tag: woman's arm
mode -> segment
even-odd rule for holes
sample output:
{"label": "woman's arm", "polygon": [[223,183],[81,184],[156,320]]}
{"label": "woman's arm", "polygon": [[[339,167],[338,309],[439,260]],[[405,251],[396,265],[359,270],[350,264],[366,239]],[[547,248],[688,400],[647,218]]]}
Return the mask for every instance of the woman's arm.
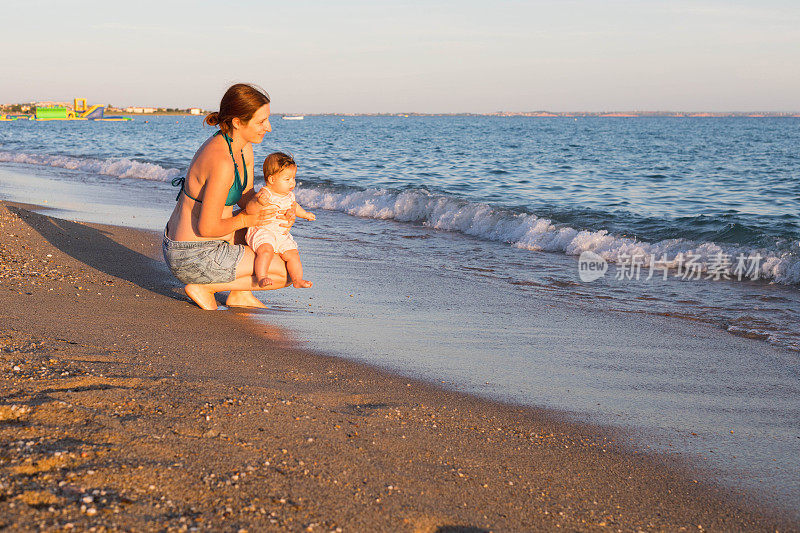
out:
{"label": "woman's arm", "polygon": [[227,236],[239,229],[266,223],[271,213],[266,212],[267,208],[255,213],[249,213],[241,212],[231,217],[222,218],[223,211],[228,192],[233,182],[225,176],[233,176],[233,164],[229,161],[221,161],[214,164],[204,186],[203,196],[198,223],[198,234],[203,237],[210,238]]}
{"label": "woman's arm", "polygon": [[246,210],[248,206],[255,197],[256,195],[254,189],[250,188],[251,189],[243,191],[242,197],[239,202],[237,202],[238,207],[242,210]]}

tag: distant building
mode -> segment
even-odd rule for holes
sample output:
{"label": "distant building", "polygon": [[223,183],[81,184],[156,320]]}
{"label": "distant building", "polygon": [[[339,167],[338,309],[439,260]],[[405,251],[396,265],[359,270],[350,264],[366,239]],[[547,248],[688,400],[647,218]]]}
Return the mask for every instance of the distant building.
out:
{"label": "distant building", "polygon": [[188,110],[191,115],[198,115],[202,114],[202,109],[198,108],[191,108]]}
{"label": "distant building", "polygon": [[152,113],[156,112],[156,108],[144,107],[127,107],[126,106],[125,111],[129,113],[135,113],[139,114],[144,113]]}
{"label": "distant building", "polygon": [[43,107],[41,108],[48,107],[72,107],[70,103],[65,102],[47,101],[35,102],[35,107]]}

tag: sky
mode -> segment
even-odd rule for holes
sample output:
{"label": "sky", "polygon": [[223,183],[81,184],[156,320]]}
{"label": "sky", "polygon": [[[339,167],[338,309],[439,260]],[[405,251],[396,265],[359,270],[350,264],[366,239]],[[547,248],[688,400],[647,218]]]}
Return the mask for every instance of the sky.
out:
{"label": "sky", "polygon": [[259,84],[271,94],[273,113],[473,112],[520,111],[800,111],[800,3],[796,0],[676,0],[408,1],[204,1],[138,0],[134,2],[27,0],[2,5],[0,103],[87,98],[89,103],[215,109],[227,86],[240,81]]}

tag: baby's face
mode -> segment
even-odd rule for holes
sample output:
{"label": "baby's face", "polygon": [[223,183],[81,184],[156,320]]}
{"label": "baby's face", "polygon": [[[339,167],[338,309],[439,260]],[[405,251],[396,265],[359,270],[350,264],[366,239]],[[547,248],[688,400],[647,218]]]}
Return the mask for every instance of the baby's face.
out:
{"label": "baby's face", "polygon": [[279,172],[269,177],[267,181],[267,186],[274,192],[278,194],[286,194],[292,191],[295,187],[295,177],[297,168],[294,166],[286,168]]}

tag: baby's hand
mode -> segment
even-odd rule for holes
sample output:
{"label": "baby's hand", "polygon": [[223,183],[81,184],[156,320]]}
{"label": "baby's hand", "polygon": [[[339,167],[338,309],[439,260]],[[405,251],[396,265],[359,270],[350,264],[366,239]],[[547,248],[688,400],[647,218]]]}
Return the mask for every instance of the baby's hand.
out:
{"label": "baby's hand", "polygon": [[277,217],[284,220],[287,222],[279,224],[280,227],[286,228],[288,233],[289,228],[291,228],[295,221],[296,215],[294,206],[293,206],[282,213]]}
{"label": "baby's hand", "polygon": [[310,212],[307,212],[306,216],[305,218],[310,221],[315,221],[316,219],[316,215]]}

